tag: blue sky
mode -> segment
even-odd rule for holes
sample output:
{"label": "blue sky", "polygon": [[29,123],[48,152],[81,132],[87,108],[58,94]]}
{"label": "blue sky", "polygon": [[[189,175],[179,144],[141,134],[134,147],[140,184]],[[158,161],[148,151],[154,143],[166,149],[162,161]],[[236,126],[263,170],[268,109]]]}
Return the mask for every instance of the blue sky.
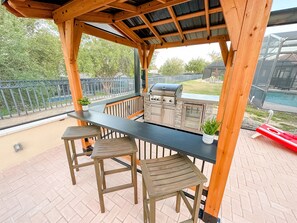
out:
{"label": "blue sky", "polygon": [[[173,57],[177,57],[181,59],[186,63],[190,60],[198,57],[203,58],[207,60],[210,60],[208,54],[212,52],[213,51],[220,52],[220,50],[218,44],[203,44],[205,45],[200,45],[184,47],[180,47],[167,49],[158,50],[158,54],[156,62],[157,67],[159,67],[168,59]],[[273,0],[272,11],[285,9],[290,8],[297,7],[297,0]],[[267,35],[271,33],[275,33],[292,31],[296,31],[297,29],[297,24],[292,24],[294,25],[284,26],[279,26],[267,28],[266,31],[265,35]]]}

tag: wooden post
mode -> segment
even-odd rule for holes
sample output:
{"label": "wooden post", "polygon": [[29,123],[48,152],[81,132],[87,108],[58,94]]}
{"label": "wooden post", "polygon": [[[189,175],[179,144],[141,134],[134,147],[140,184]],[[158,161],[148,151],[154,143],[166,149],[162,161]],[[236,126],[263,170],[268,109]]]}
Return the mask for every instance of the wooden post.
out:
{"label": "wooden post", "polygon": [[[77,61],[78,52],[82,34],[82,28],[79,23],[72,19],[62,23],[58,24],[58,28],[60,36],[64,58],[67,73],[69,81],[70,89],[73,103],[75,111],[79,111],[82,110],[81,105],[77,103],[78,99],[79,99],[83,96],[78,68]],[[77,120],[78,125],[86,125],[86,123],[79,120]],[[86,148],[86,142],[82,139],[82,144],[83,148]]]}
{"label": "wooden post", "polygon": [[[232,160],[243,118],[251,86],[253,79],[264,34],[268,22],[272,0],[259,1],[257,0],[246,0],[245,8],[243,15],[242,24],[240,24],[240,33],[231,37],[232,33],[229,33],[231,41],[235,41],[237,47],[234,47],[232,42],[233,49],[237,51],[230,72],[230,83],[225,96],[229,100],[225,100],[225,106],[223,114],[222,124],[219,138],[216,164],[214,166],[212,172],[203,220],[206,222],[216,222],[224,192]],[[229,12],[223,10],[225,19],[228,27],[233,25],[233,20],[237,25],[239,21],[225,14]],[[222,7],[236,9],[233,1],[221,1]],[[237,42],[236,36],[240,37]],[[238,11],[242,12],[242,7]]]}
{"label": "wooden post", "polygon": [[155,48],[154,44],[153,46],[152,44],[149,49],[144,45],[143,45],[140,47],[139,45],[138,50],[140,61],[140,62],[142,69],[142,73],[141,77],[142,81],[144,81],[145,84],[143,84],[143,91],[144,93],[148,91],[148,72],[148,68],[150,64]]}

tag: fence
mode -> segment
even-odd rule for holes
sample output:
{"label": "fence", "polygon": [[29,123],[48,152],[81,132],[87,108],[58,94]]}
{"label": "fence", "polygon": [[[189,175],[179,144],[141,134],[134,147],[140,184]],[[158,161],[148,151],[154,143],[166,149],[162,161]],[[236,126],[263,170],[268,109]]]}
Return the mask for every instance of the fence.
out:
{"label": "fence", "polygon": [[[0,118],[3,119],[9,117],[27,115],[34,112],[72,105],[72,99],[68,79],[62,79],[58,80],[50,80],[4,81],[0,81]],[[127,78],[93,78],[81,79],[83,94],[94,100],[99,100],[105,98],[134,93],[135,89],[134,83],[134,78]],[[153,77],[149,79],[150,84],[160,82],[169,83],[180,82],[199,78],[199,75],[181,75],[179,76]]]}

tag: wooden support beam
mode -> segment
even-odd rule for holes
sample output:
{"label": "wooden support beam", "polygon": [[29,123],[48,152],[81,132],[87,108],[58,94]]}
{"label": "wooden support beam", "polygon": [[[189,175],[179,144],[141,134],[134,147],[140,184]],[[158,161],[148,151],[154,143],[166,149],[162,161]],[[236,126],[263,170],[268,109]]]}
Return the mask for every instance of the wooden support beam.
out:
{"label": "wooden support beam", "polygon": [[116,23],[115,21],[114,26],[118,29],[126,36],[134,42],[137,43],[143,43],[144,41],[133,31],[123,22],[121,21],[117,22]]}
{"label": "wooden support beam", "polygon": [[184,37],[183,32],[178,21],[173,9],[170,5],[168,8],[167,8],[171,17],[172,18],[175,25],[177,29],[180,36],[181,40],[184,40]]}
{"label": "wooden support beam", "polygon": [[224,18],[227,25],[227,27],[230,38],[233,48],[233,50],[237,50],[239,38],[240,38],[241,27],[243,19],[244,13],[244,9],[246,5],[247,0],[230,0],[226,1],[220,0],[221,5],[223,10]]}
{"label": "wooden support beam", "polygon": [[222,122],[226,106],[228,93],[230,88],[230,84],[232,71],[233,66],[234,52],[232,48],[233,47],[230,47],[230,51],[226,54],[228,55],[227,62],[225,65],[226,67],[224,76],[224,80],[220,96],[219,107],[217,115],[217,120],[220,122]]}
{"label": "wooden support beam", "polygon": [[115,14],[114,16],[114,20],[117,21],[123,20],[137,16],[138,16],[141,14],[146,14],[155,11],[165,8],[169,6],[177,5],[186,2],[190,1],[188,0],[169,0],[164,4],[163,4],[157,1],[152,1],[138,6],[136,12],[130,13],[132,12],[120,12]]}
{"label": "wooden support beam", "polygon": [[221,53],[225,66],[227,65],[228,55],[228,49],[226,41],[220,40],[219,43],[221,51]]}
{"label": "wooden support beam", "polygon": [[88,1],[76,0],[72,0],[54,11],[53,12],[53,17],[56,23],[61,23],[79,16],[92,11],[98,8],[114,2],[117,0],[96,0]]}
{"label": "wooden support beam", "polygon": [[[76,35],[74,26],[75,26],[74,20],[70,20],[66,22],[58,24],[58,30],[59,30],[63,53],[66,67],[66,69],[68,76],[70,88],[72,96],[73,105],[75,110],[78,111],[82,109],[81,106],[77,102],[83,95],[81,85],[80,78],[78,70],[77,62],[73,55],[77,55],[77,52],[73,52],[79,49],[77,49],[77,45],[79,45],[80,37]],[[79,122],[80,126],[83,122]]]}
{"label": "wooden support beam", "polygon": [[58,8],[60,6],[58,5],[45,3],[39,2],[30,1],[24,2],[16,2],[8,1],[9,6],[12,8],[24,17],[29,18],[40,18],[51,19],[52,17],[52,11]]}
{"label": "wooden support beam", "polygon": [[209,6],[208,1],[210,0],[204,0],[205,13],[206,27],[208,35],[209,38],[211,35],[210,31],[210,27],[209,12]]}
{"label": "wooden support beam", "polygon": [[143,92],[147,92],[148,90],[148,69],[155,49],[155,47],[154,45],[150,45],[150,46],[148,49],[146,45],[141,44],[143,45],[139,45],[137,49],[138,49],[138,52],[142,69],[142,72],[143,70],[145,77],[144,75],[145,87],[143,88]]}
{"label": "wooden support beam", "polygon": [[156,49],[160,49],[174,47],[178,47],[192,45],[202,44],[218,42],[220,40],[224,40],[228,41],[229,39],[229,37],[224,35],[220,36],[218,36],[207,38],[191,40],[186,40],[182,42],[171,42],[160,44],[156,44]]}
{"label": "wooden support beam", "polygon": [[157,38],[162,44],[163,40],[159,33],[157,31],[150,23],[146,17],[145,15],[140,15],[140,17],[147,26],[151,31]]}
{"label": "wooden support beam", "polygon": [[8,2],[10,1],[6,2],[5,3],[4,1],[3,6],[5,6],[6,10],[8,11],[17,17],[24,17],[22,14],[17,11],[12,7],[10,6]]}
{"label": "wooden support beam", "polygon": [[[216,163],[213,167],[210,181],[208,194],[205,207],[204,218],[204,222],[214,222],[218,215],[225,188],[234,152],[245,110],[255,71],[262,42],[269,17],[272,3],[272,0],[265,0],[261,1],[255,0],[246,0],[246,6],[242,22],[239,26],[240,33],[239,34],[240,38],[237,42],[237,50],[231,70],[231,76],[228,92],[224,95],[226,99],[224,115],[223,115],[219,138]],[[230,9],[234,11],[238,9]],[[228,1],[220,1],[223,2],[230,2]],[[228,27],[230,24],[226,23]],[[222,5],[224,10],[224,5]]]}
{"label": "wooden support beam", "polygon": [[91,22],[106,23],[110,24],[113,23],[113,16],[107,13],[97,12],[92,12],[88,13],[81,15],[75,18],[80,21]]}
{"label": "wooden support beam", "polygon": [[111,6],[113,8],[119,9],[130,12],[135,12],[137,11],[137,7],[129,4],[124,3],[112,2],[114,3],[110,3],[109,6]]}
{"label": "wooden support beam", "polygon": [[96,28],[86,24],[84,24],[83,27],[83,32],[89,35],[95,36],[103,39],[117,43],[131,47],[137,48],[137,44],[136,44],[133,42],[124,38],[108,33]]}

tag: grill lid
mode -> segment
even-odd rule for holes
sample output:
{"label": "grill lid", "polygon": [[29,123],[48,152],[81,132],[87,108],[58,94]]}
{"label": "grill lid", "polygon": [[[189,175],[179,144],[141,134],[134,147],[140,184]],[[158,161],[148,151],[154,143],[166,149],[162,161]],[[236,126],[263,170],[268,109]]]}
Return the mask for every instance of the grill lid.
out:
{"label": "grill lid", "polygon": [[152,95],[169,96],[180,97],[182,92],[183,86],[180,84],[173,84],[161,83],[157,83],[152,86],[150,90],[150,94]]}

